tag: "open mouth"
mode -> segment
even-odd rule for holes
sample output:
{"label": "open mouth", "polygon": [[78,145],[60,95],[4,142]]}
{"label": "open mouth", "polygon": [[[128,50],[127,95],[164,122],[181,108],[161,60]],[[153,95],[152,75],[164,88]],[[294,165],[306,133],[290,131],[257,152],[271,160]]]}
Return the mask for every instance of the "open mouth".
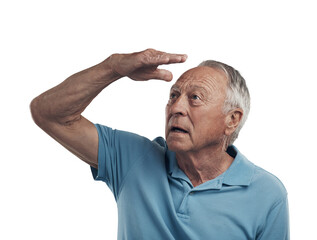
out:
{"label": "open mouth", "polygon": [[189,132],[181,128],[177,127],[172,127],[171,130],[171,132],[186,133],[187,133]]}

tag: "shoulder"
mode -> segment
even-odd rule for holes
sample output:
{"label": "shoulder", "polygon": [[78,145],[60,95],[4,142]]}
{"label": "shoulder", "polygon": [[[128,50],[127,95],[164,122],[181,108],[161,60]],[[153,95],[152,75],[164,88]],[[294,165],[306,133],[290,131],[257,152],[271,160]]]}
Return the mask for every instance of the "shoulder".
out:
{"label": "shoulder", "polygon": [[240,170],[237,176],[239,176],[239,179],[246,179],[245,183],[248,183],[248,187],[255,195],[258,199],[261,198],[270,202],[276,202],[281,201],[285,199],[287,195],[287,191],[284,185],[280,179],[273,174],[266,170],[256,165],[239,152],[237,148],[233,147],[237,154],[236,155],[237,164],[236,169]]}
{"label": "shoulder", "polygon": [[151,151],[151,150],[156,151],[166,151],[166,142],[162,137],[158,137],[153,140],[148,139],[148,138],[132,132],[115,129],[110,128],[110,127],[98,124],[95,124],[98,132],[99,140],[99,147],[107,146],[108,147],[112,147],[116,149],[130,152],[134,152],[145,153]]}
{"label": "shoulder", "polygon": [[258,166],[254,165],[254,174],[252,179],[251,184],[259,187],[263,195],[267,194],[276,200],[277,201],[285,199],[287,195],[287,191],[284,185],[280,179],[278,177],[264,169]]}

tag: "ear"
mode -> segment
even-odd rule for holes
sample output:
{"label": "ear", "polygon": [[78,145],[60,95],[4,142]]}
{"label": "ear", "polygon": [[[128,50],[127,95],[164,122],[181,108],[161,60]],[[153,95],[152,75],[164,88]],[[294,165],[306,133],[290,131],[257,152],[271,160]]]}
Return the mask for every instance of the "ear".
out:
{"label": "ear", "polygon": [[226,117],[226,124],[225,135],[228,136],[229,136],[235,131],[239,124],[242,118],[243,114],[243,110],[240,108],[236,108],[228,113]]}

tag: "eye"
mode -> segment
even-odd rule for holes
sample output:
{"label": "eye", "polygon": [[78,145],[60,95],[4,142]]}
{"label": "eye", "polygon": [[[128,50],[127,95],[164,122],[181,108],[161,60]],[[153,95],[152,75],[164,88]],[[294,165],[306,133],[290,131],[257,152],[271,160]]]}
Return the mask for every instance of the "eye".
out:
{"label": "eye", "polygon": [[175,99],[177,96],[177,94],[173,92],[171,93],[170,94],[170,99]]}
{"label": "eye", "polygon": [[200,100],[200,97],[198,95],[194,94],[190,97],[194,100]]}

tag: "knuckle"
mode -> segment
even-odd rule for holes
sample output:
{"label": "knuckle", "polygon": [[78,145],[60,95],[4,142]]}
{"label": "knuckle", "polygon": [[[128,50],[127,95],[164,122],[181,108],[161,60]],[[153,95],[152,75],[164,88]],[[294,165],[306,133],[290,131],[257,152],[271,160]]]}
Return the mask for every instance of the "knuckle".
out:
{"label": "knuckle", "polygon": [[156,51],[156,50],[152,48],[148,48],[144,51],[147,52],[151,53],[155,51]]}
{"label": "knuckle", "polygon": [[141,52],[140,51],[137,57],[137,60],[144,65],[154,65],[159,62],[166,57],[166,54],[164,52],[158,51],[152,48],[149,48],[145,50]]}

